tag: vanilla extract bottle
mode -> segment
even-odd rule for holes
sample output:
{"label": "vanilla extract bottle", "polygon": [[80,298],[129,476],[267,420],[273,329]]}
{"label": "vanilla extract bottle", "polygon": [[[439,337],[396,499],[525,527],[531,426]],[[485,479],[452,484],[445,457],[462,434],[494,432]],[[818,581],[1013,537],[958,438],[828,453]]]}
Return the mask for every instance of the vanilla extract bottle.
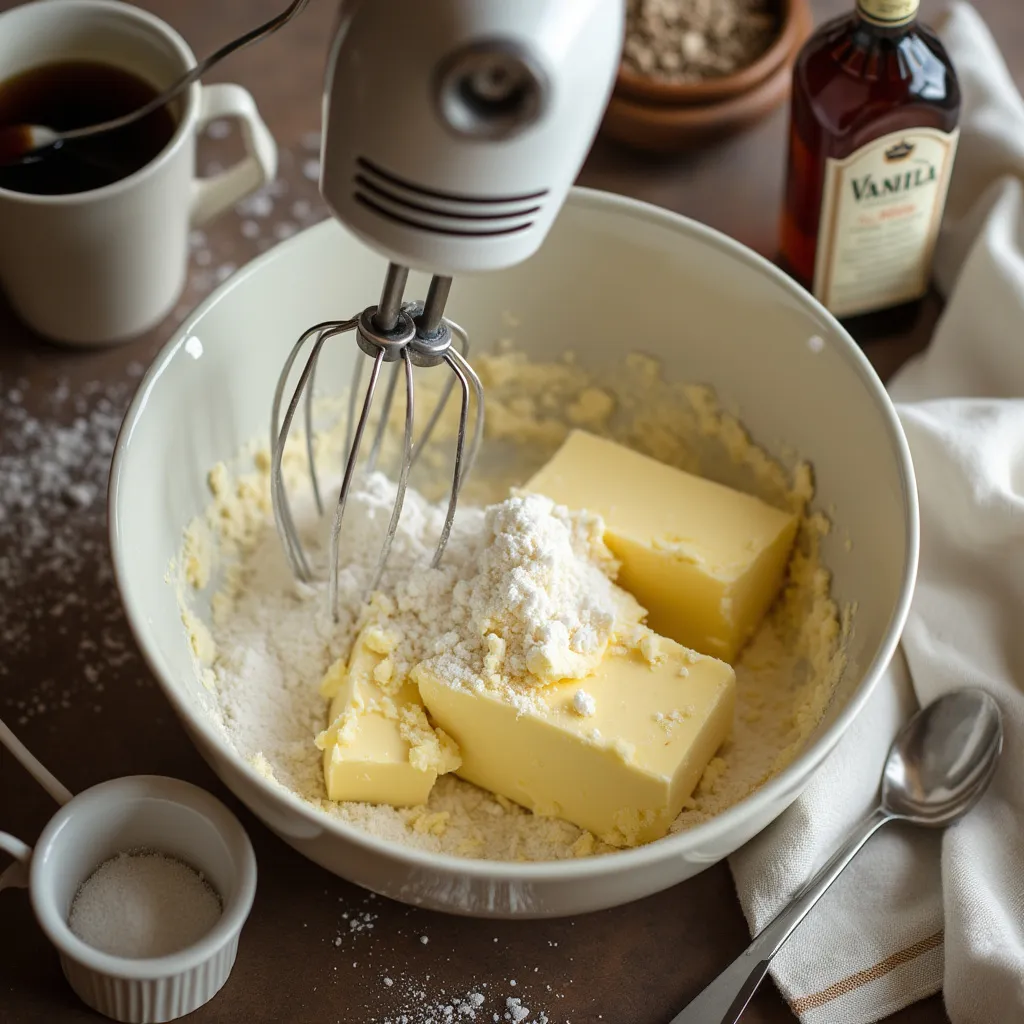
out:
{"label": "vanilla extract bottle", "polygon": [[937,37],[917,20],[919,0],[857,0],[854,12],[822,25],[805,44],[794,66],[780,258],[784,268],[842,320],[914,302],[927,293],[935,244],[941,222],[958,139],[960,91],[953,65]]}

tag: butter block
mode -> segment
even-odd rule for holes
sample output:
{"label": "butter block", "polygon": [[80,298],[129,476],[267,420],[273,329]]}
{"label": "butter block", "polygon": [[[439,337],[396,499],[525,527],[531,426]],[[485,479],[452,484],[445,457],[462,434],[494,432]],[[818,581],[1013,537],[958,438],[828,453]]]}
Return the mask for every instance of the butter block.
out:
{"label": "butter block", "polygon": [[443,679],[429,661],[412,671],[430,716],[459,744],[462,760],[458,776],[544,815],[564,818],[615,846],[631,846],[662,838],[689,798],[712,757],[730,731],[735,703],[735,674],[729,665],[686,649],[672,641],[652,634],[632,649],[612,648],[592,676],[537,688],[525,708],[495,688],[466,689]]}
{"label": "butter block", "polygon": [[332,698],[329,714],[330,726],[316,737],[316,745],[323,750],[323,770],[328,797],[333,801],[353,801],[386,804],[398,807],[424,805],[438,776],[459,766],[459,752],[449,737],[429,724],[416,684],[410,680],[394,678],[388,647],[391,641],[385,632],[373,626],[359,634],[347,663],[343,658],[330,667],[321,684],[321,693]]}
{"label": "butter block", "polygon": [[782,585],[798,524],[797,518],[754,497],[669,466],[603,438],[577,430],[522,490],[539,493],[564,506],[601,515],[605,523],[605,542],[622,565],[616,581],[648,610],[648,624],[657,632],[701,652],[730,662],[756,629]]}

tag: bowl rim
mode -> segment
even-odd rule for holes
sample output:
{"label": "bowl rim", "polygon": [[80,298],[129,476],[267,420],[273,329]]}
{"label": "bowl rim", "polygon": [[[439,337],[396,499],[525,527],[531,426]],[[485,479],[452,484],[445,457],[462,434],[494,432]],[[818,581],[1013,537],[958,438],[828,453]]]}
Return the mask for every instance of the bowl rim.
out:
{"label": "bowl rim", "polygon": [[[850,697],[824,732],[776,775],[727,810],[692,828],[644,845],[598,856],[526,863],[469,858],[423,850],[382,839],[323,812],[258,772],[234,747],[226,743],[206,714],[164,679],[146,618],[128,599],[128,553],[123,542],[119,504],[134,431],[161,376],[188,340],[192,326],[252,275],[304,245],[314,233],[340,229],[331,217],[290,237],[252,260],[207,296],[179,326],[150,364],[127,410],[116,440],[108,490],[108,527],[114,575],[126,617],[144,659],[179,718],[242,775],[271,802],[282,802],[321,834],[330,833],[370,853],[424,871],[499,884],[524,885],[608,877],[641,869],[718,841],[750,818],[757,807],[779,802],[788,807],[801,791],[800,779],[808,779],[833,750],[871,694],[896,651],[913,596],[919,558],[919,513],[916,482],[909,446],[896,409],[871,364],[851,336],[818,301],[769,260],[721,232],[675,212],[629,197],[574,185],[566,199],[566,207],[626,215],[693,238],[727,254],[765,275],[828,322],[841,344],[841,354],[868,391],[887,427],[899,466],[906,513],[904,526],[906,553],[899,592],[884,635]],[[717,857],[703,865],[708,867],[726,857]]]}
{"label": "bowl rim", "polygon": [[812,18],[807,0],[779,0],[781,15],[777,33],[770,45],[755,61],[728,75],[693,82],[671,83],[631,71],[621,62],[617,72],[614,92],[635,102],[657,105],[698,106],[728,100],[763,87],[765,80],[787,63],[809,32]]}

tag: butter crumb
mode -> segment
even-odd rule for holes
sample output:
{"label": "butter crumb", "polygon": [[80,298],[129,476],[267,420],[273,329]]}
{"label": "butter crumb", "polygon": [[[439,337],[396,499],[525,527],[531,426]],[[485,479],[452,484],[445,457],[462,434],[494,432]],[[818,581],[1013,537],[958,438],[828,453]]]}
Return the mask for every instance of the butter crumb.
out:
{"label": "butter crumb", "polygon": [[640,651],[645,660],[653,667],[665,660],[665,655],[661,647],[661,639],[657,634],[649,633],[641,639],[639,646]]}
{"label": "butter crumb", "polygon": [[213,637],[205,623],[190,610],[186,609],[182,611],[181,618],[186,631],[190,648],[200,665],[209,666],[214,662],[217,650]]}
{"label": "butter crumb", "polygon": [[230,475],[226,466],[223,462],[218,462],[208,473],[207,480],[208,486],[214,497],[223,497],[229,490]]}
{"label": "butter crumb", "polygon": [[383,655],[389,655],[395,650],[399,641],[396,634],[373,625],[363,633],[363,642],[370,651]]}
{"label": "butter crumb", "polygon": [[574,426],[581,427],[600,428],[604,426],[614,410],[615,406],[614,400],[609,393],[597,388],[592,387],[584,389],[566,411],[569,420]]}
{"label": "butter crumb", "polygon": [[420,834],[428,834],[441,837],[446,832],[451,813],[446,811],[438,812],[432,812],[424,808],[421,812],[414,815],[410,821],[414,831]]}
{"label": "butter crumb", "polygon": [[484,669],[488,676],[495,677],[501,672],[506,652],[506,640],[492,632],[486,635],[487,651],[484,660]]}
{"label": "butter crumb", "polygon": [[338,658],[330,667],[322,679],[319,689],[320,695],[330,700],[337,695],[347,675],[347,661],[343,658]]}
{"label": "butter crumb", "polygon": [[626,356],[625,363],[627,368],[645,381],[653,384],[658,382],[660,375],[660,366],[657,360],[645,354],[633,352]]}
{"label": "butter crumb", "polygon": [[573,856],[578,858],[589,856],[594,852],[595,844],[595,838],[593,834],[588,831],[583,831],[579,837],[573,844],[571,848]]}
{"label": "butter crumb", "polygon": [[186,531],[182,556],[185,579],[194,590],[203,590],[209,583],[214,561],[214,550],[209,530],[204,522],[197,520]]}

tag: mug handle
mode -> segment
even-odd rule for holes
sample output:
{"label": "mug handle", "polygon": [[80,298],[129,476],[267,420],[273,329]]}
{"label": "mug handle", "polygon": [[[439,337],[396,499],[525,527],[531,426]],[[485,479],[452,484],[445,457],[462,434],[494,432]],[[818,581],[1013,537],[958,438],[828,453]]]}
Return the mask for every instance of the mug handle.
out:
{"label": "mug handle", "polygon": [[0,832],[0,849],[8,853],[15,858],[15,862],[0,874],[0,891],[6,888],[27,888],[29,883],[28,868],[32,852],[31,848],[15,837],[7,833]]}
{"label": "mug handle", "polygon": [[215,84],[202,87],[197,132],[213,120],[224,117],[239,119],[247,155],[232,167],[211,177],[197,179],[194,184],[190,218],[192,226],[199,227],[276,177],[279,152],[274,139],[262,118],[250,93],[241,86],[233,84]]}

